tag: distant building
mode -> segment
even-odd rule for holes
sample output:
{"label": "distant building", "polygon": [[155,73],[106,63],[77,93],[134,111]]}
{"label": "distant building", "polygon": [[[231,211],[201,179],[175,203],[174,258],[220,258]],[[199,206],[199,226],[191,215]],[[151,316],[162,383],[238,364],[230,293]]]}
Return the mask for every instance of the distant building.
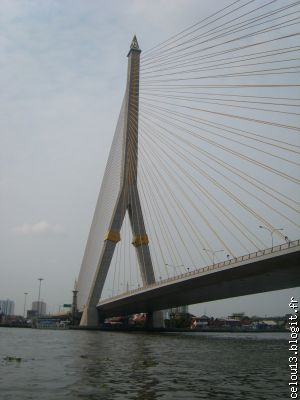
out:
{"label": "distant building", "polygon": [[254,321],[252,324],[253,328],[257,330],[263,330],[274,329],[278,328],[278,324],[273,320],[262,320],[258,321]]}
{"label": "distant building", "polygon": [[182,306],[176,307],[169,309],[163,310],[164,319],[170,319],[171,317],[171,315],[184,314],[189,314],[188,305],[184,305]]}
{"label": "distant building", "polygon": [[31,319],[37,316],[37,310],[27,310],[27,319]]}
{"label": "distant building", "polygon": [[223,326],[228,327],[236,327],[241,326],[241,320],[237,318],[232,318],[229,317],[225,318],[219,320],[223,322]]}
{"label": "distant building", "polygon": [[193,317],[192,319],[191,328],[194,329],[201,328],[205,328],[209,326],[211,322],[211,318],[205,315],[200,316],[202,317]]}
{"label": "distant building", "polygon": [[15,306],[15,302],[8,299],[6,300],[0,300],[0,314],[3,314],[7,316],[12,315],[14,315],[14,310]]}
{"label": "distant building", "polygon": [[45,302],[41,301],[36,301],[32,302],[32,311],[36,311],[38,315],[45,315],[46,313],[47,306]]}
{"label": "distant building", "polygon": [[233,314],[228,316],[228,319],[231,319],[241,321],[245,318],[245,313],[243,312],[239,313],[233,313]]}

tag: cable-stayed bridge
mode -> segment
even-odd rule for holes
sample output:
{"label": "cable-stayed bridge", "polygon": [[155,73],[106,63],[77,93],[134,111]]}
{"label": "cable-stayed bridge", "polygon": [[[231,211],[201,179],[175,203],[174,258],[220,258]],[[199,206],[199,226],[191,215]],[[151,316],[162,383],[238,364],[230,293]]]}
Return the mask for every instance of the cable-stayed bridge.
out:
{"label": "cable-stayed bridge", "polygon": [[230,3],[225,7],[142,54],[135,36],[128,54],[127,84],[78,280],[78,305],[82,313],[81,325],[98,325],[100,312],[103,316],[140,312],[153,312],[169,307],[292,287],[300,286],[299,261],[299,153],[299,110],[300,104],[299,23],[300,1],[275,0],[266,2],[240,0]]}

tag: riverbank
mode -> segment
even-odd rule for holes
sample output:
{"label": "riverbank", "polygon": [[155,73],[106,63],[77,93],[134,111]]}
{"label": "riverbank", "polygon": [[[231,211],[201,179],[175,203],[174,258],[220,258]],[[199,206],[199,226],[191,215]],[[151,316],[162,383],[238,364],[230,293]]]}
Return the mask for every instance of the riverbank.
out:
{"label": "riverbank", "polygon": [[177,332],[196,332],[209,333],[213,332],[226,333],[275,333],[277,332],[279,333],[288,332],[284,329],[261,329],[257,330],[251,329],[224,328],[212,329],[197,329],[175,328],[149,328],[133,326],[102,326],[96,327],[74,326],[54,327],[56,326],[43,326],[35,327],[23,325],[0,324],[0,328],[21,328],[32,329],[55,330],[67,330],[65,329],[76,330],[102,331],[125,332],[164,332],[168,333]]}

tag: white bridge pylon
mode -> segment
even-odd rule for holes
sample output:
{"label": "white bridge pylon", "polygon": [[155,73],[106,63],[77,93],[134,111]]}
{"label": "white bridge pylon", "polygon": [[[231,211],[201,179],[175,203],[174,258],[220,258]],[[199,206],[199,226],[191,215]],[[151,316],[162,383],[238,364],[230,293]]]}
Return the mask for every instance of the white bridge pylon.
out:
{"label": "white bridge pylon", "polygon": [[127,210],[129,216],[133,237],[132,243],[135,247],[142,280],[144,285],[154,283],[155,279],[149,247],[137,185],[138,143],[139,78],[140,62],[140,49],[136,38],[134,35],[128,55],[128,65],[127,82],[125,94],[117,126],[103,179],[99,196],[78,280],[78,306],[83,312],[80,325],[85,326],[95,326],[99,324],[97,311],[96,307],[99,301],[114,252],[117,243],[120,239],[120,230]]}

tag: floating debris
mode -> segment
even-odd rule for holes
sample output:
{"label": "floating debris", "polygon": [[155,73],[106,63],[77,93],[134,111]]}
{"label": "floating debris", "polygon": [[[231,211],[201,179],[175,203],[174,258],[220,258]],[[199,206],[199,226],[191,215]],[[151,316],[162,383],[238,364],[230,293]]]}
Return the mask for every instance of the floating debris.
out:
{"label": "floating debris", "polygon": [[22,358],[21,357],[11,356],[6,356],[5,358],[4,356],[4,361],[13,362],[21,362],[22,360]]}

